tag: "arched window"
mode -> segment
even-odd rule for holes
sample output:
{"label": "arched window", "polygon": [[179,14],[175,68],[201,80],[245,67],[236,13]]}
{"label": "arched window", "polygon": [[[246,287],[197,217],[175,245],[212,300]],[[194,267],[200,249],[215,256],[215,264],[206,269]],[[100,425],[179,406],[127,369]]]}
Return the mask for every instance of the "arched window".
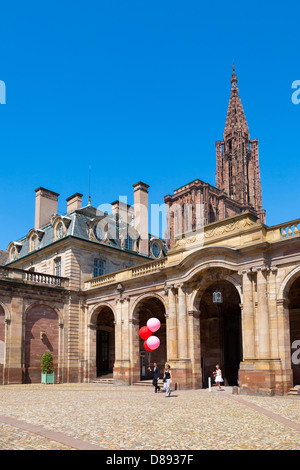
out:
{"label": "arched window", "polygon": [[31,251],[34,251],[38,249],[38,239],[37,235],[33,235],[31,241]]}
{"label": "arched window", "polygon": [[17,259],[17,255],[18,253],[16,248],[14,245],[10,251],[10,260],[11,262]]}
{"label": "arched window", "polygon": [[60,239],[63,238],[64,234],[64,228],[62,222],[61,222],[57,225],[56,232],[56,239]]}

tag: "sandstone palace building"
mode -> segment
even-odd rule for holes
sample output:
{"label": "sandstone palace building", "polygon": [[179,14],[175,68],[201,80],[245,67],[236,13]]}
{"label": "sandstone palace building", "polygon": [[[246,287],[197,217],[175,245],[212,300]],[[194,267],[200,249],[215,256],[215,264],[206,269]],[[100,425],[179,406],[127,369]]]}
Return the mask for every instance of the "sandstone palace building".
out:
{"label": "sandstone palace building", "polygon": [[[134,205],[130,206],[120,201],[112,202],[110,214],[93,206],[90,198],[87,206],[82,206],[82,194],[76,193],[67,199],[65,215],[58,215],[57,208],[59,194],[41,187],[36,190],[35,226],[29,230],[27,236],[10,243],[6,252],[0,253],[0,379],[1,384],[41,382],[41,356],[48,351],[54,356],[55,382],[90,382],[110,374],[115,385],[130,385],[148,378],[148,364],[157,361],[162,368],[166,360],[172,367],[174,380],[180,389],[206,388],[216,364],[220,364],[227,385],[238,385],[240,393],[287,394],[292,387],[300,383],[300,302],[300,219],[267,227],[263,208],[257,139],[251,139],[237,84],[237,77],[233,67],[230,97],[223,138],[216,142],[216,187],[197,179],[164,196],[167,218],[166,237],[162,239],[149,233],[148,200],[149,185],[140,181],[133,185]],[[160,347],[152,353],[145,352],[138,330],[152,317],[158,318],[162,324],[159,331]]]}

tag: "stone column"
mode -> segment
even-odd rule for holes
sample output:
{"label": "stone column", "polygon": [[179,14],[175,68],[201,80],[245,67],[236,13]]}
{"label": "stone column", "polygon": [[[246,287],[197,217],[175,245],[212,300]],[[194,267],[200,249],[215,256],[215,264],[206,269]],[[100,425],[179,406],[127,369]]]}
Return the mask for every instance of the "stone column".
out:
{"label": "stone column", "polygon": [[23,299],[15,294],[12,299],[11,304],[11,313],[10,336],[10,348],[9,354],[10,360],[9,367],[7,370],[7,383],[11,384],[15,383],[18,384],[22,383],[22,373],[23,363],[25,355],[25,342],[23,338],[25,339],[24,329],[23,312]]}
{"label": "stone column", "polygon": [[140,380],[140,347],[139,326],[139,322],[138,318],[136,318],[131,314],[129,321],[130,343],[130,362],[131,366],[130,381],[131,384],[136,382]]}
{"label": "stone column", "polygon": [[287,299],[277,299],[278,328],[278,332],[279,356],[281,360],[282,368],[282,375],[283,393],[287,393],[293,385],[293,373],[291,361],[291,347],[290,332],[289,309],[289,303]]}
{"label": "stone column", "polygon": [[270,358],[270,346],[269,323],[269,307],[268,302],[267,279],[267,268],[263,266],[254,269],[257,273],[257,308],[258,330],[258,353],[259,359],[266,359]]}
{"label": "stone column", "polygon": [[130,349],[131,327],[132,325],[129,318],[129,299],[120,297],[116,302],[116,313],[115,336],[115,360],[113,373],[114,385],[130,385],[131,381],[130,358]]}
{"label": "stone column", "polygon": [[176,298],[176,294],[173,284],[168,291],[168,301],[167,324],[167,329],[166,333],[167,339],[167,360],[172,361],[177,360],[178,356],[178,351],[177,328],[177,319]]}
{"label": "stone column", "polygon": [[58,325],[59,329],[58,340],[58,373],[57,382],[60,383],[64,383],[65,374],[64,361],[64,325],[62,321],[60,320]]}
{"label": "stone column", "polygon": [[3,372],[2,381],[3,385],[8,383],[7,377],[9,368],[10,360],[10,344],[11,340],[10,335],[10,331],[11,319],[7,317],[5,319],[5,362],[3,365]]}
{"label": "stone column", "polygon": [[189,309],[188,312],[188,326],[189,348],[189,356],[191,360],[192,385],[194,389],[198,388],[202,388],[202,380],[201,357],[201,349],[200,326],[200,311],[195,309]]}
{"label": "stone column", "polygon": [[253,269],[253,272],[257,273],[257,320],[256,324],[258,341],[257,347],[257,355],[252,359],[244,360],[241,366],[239,377],[241,393],[253,393],[267,395],[282,394],[282,367],[281,362],[278,356],[274,355],[270,349],[270,304],[271,306],[270,286],[268,286],[268,275],[269,269],[264,265]]}
{"label": "stone column", "polygon": [[253,285],[251,275],[252,274],[250,270],[244,270],[238,273],[243,276],[243,298],[242,321],[243,350],[243,360],[251,359],[255,358],[255,335],[254,314],[253,291]]}
{"label": "stone column", "polygon": [[192,379],[191,362],[189,356],[189,351],[188,344],[189,346],[188,329],[187,308],[186,293],[182,283],[178,287],[177,319],[177,360],[173,360],[170,364],[173,370],[173,381],[176,382],[178,387],[183,389],[192,388]]}
{"label": "stone column", "polygon": [[186,294],[182,283],[178,287],[178,353],[179,359],[188,359],[188,347],[187,314]]}
{"label": "stone column", "polygon": [[271,357],[276,358],[280,358],[279,351],[279,343],[278,341],[279,337],[278,324],[277,301],[277,292],[276,281],[278,268],[274,266],[270,267],[269,280],[269,320],[270,342],[270,349]]}
{"label": "stone column", "polygon": [[94,323],[88,323],[87,328],[87,337],[88,335],[87,344],[87,359],[88,359],[86,375],[85,379],[88,383],[92,379],[97,377],[96,354],[96,340],[97,342],[96,331],[97,331],[96,326]]}

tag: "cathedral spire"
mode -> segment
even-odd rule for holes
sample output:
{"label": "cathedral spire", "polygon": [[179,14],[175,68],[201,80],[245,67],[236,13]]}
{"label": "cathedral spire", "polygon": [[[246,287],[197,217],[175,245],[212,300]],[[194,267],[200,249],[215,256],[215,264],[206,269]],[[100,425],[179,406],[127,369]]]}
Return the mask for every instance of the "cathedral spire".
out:
{"label": "cathedral spire", "polygon": [[235,65],[233,64],[232,68],[232,72],[231,83],[232,85],[225,126],[224,133],[224,141],[228,135],[233,133],[240,132],[247,133],[249,136],[249,130],[244,111],[239,95],[239,91],[237,85],[238,79],[235,70]]}
{"label": "cathedral spire", "polygon": [[263,224],[265,220],[265,212],[262,208],[261,189],[258,150],[258,140],[250,140],[249,129],[237,86],[238,79],[235,70],[234,63],[232,67],[231,85],[231,89],[223,137],[223,141],[216,142],[216,186],[229,197],[241,205],[242,210],[254,209]]}
{"label": "cathedral spire", "polygon": [[233,62],[232,68],[233,70],[232,75],[231,82],[233,86],[236,86],[238,79],[237,81],[237,76],[235,72],[235,66]]}

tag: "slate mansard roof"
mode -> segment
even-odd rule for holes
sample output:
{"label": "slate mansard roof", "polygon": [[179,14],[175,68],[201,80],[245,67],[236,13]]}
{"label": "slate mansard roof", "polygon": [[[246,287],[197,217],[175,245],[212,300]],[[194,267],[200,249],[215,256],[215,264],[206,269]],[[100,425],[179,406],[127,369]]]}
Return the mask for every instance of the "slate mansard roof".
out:
{"label": "slate mansard roof", "polygon": [[[143,258],[149,258],[149,257],[134,250],[126,249],[122,243],[122,236],[128,236],[134,239],[139,237],[135,229],[131,226],[118,219],[118,216],[105,213],[89,205],[63,216],[58,214],[53,215],[50,222],[46,225],[37,230],[32,230],[24,237],[13,243],[18,248],[18,260],[34,252],[42,249],[67,237],[72,237],[91,242],[98,243],[104,246],[132,253]],[[60,220],[64,223],[65,231],[64,235],[60,239],[56,239],[55,234],[55,221]],[[38,250],[34,250],[30,249],[30,235],[32,232],[37,233],[39,240]],[[101,240],[97,239],[94,234],[94,228],[96,224],[99,224],[106,236]],[[166,255],[166,248],[163,243],[163,255]],[[149,240],[156,238],[149,234]],[[3,261],[9,263],[7,258]]]}

